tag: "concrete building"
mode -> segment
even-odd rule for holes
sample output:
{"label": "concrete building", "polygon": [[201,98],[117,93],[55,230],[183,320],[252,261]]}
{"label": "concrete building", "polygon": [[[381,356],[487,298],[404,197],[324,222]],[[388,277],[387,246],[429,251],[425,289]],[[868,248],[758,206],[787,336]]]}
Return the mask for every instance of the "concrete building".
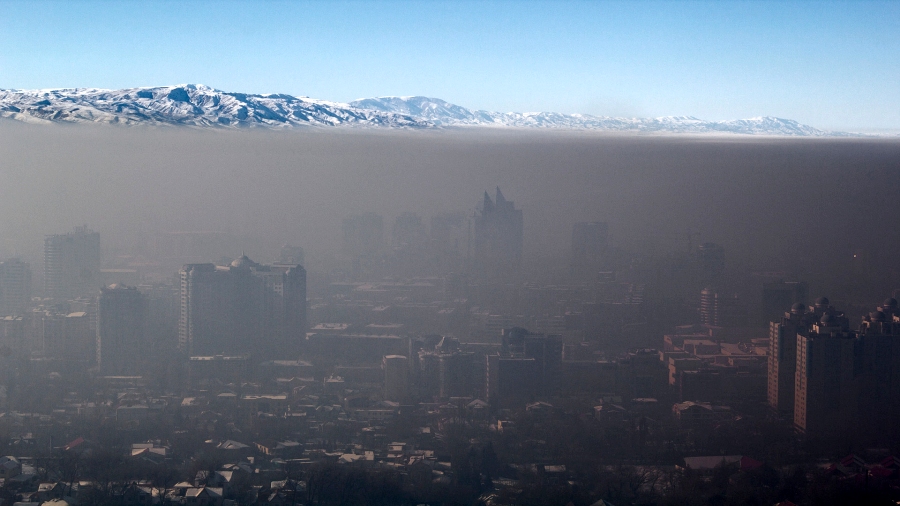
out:
{"label": "concrete building", "polygon": [[146,335],[148,308],[148,299],[134,287],[117,284],[113,284],[108,287],[102,288],[98,306],[98,317],[96,351],[99,370],[104,375],[135,375],[146,353],[150,348]]}
{"label": "concrete building", "polygon": [[19,315],[26,311],[31,301],[32,277],[31,269],[29,264],[15,258],[0,263],[0,315],[4,316]]}
{"label": "concrete building", "polygon": [[68,313],[58,311],[51,308],[38,308],[26,314],[24,323],[25,339],[25,346],[47,358],[64,358],[70,361],[79,361],[89,364],[94,364],[96,359],[96,343],[97,333],[92,321],[92,315],[84,311],[79,311]]}
{"label": "concrete building", "polygon": [[725,250],[721,245],[710,242],[706,242],[699,245],[697,252],[697,256],[699,271],[701,282],[707,285],[716,285],[721,282],[725,267]]}
{"label": "concrete building", "polygon": [[395,335],[391,335],[311,333],[307,338],[304,348],[304,354],[313,359],[326,361],[346,365],[360,365],[377,363],[379,357],[404,353],[408,350],[408,338]]}
{"label": "concrete building", "polygon": [[407,357],[402,355],[387,355],[383,357],[384,383],[384,389],[383,394],[385,400],[397,402],[405,402],[409,396],[409,361]]}
{"label": "concrete building", "polygon": [[218,266],[211,264],[187,264],[180,270],[181,284],[181,314],[179,320],[179,348],[190,356],[223,354],[230,355],[250,354],[280,358],[297,356],[305,336],[306,324],[306,271],[302,266],[293,264],[260,265],[243,256],[227,266]]}
{"label": "concrete building", "polygon": [[44,246],[44,279],[46,296],[57,299],[73,298],[82,295],[93,295],[100,289],[100,273],[101,251],[99,234],[85,227],[77,227],[72,233],[46,236]]}
{"label": "concrete building", "polygon": [[459,397],[473,396],[476,386],[474,379],[475,365],[475,353],[461,351],[459,342],[456,338],[442,337],[433,350],[419,350],[417,360],[418,369],[417,374],[417,389],[419,394],[423,399]]}
{"label": "concrete building", "polygon": [[[829,308],[812,327],[807,335],[797,335],[797,360],[795,380],[794,426],[809,436],[841,435],[850,430],[859,414],[858,403],[861,349],[856,331],[850,331],[848,318]],[[819,299],[826,305],[828,300]]]}
{"label": "concrete building", "polygon": [[215,356],[191,356],[188,361],[188,382],[193,387],[197,387],[216,381],[223,383],[234,383],[244,380],[249,377],[251,360],[246,355],[234,356],[213,355]]}
{"label": "concrete building", "polygon": [[0,318],[0,353],[10,352],[11,354],[20,355],[25,355],[25,321],[23,316],[7,316]]}
{"label": "concrete building", "polygon": [[728,327],[739,327],[746,326],[747,322],[747,313],[746,308],[736,295],[727,295],[719,292],[710,287],[701,290],[699,316],[700,314],[700,322],[705,325]]}
{"label": "concrete building", "polygon": [[860,411],[863,415],[861,421],[866,430],[875,431],[895,430],[900,422],[900,313],[896,299],[890,298],[874,311],[863,317],[858,333],[862,348],[863,362],[863,369],[860,381]]}
{"label": "concrete building", "polygon": [[515,327],[503,330],[500,352],[486,357],[486,384],[485,389],[489,402],[492,406],[505,407],[525,401],[531,401],[538,397],[551,396],[559,392],[562,373],[562,344],[560,336],[554,335],[533,334],[522,328]]}
{"label": "concrete building", "polygon": [[[795,378],[797,362],[797,335],[807,335],[817,320],[817,313],[815,309],[808,311],[802,303],[795,303],[791,308],[790,312],[786,312],[780,320],[770,322],[769,333],[770,337],[768,359],[767,400],[770,407],[780,413],[785,414],[793,414],[795,390]],[[822,317],[820,312],[818,318]]]}
{"label": "concrete building", "polygon": [[433,216],[430,221],[429,242],[428,255],[432,263],[433,272],[437,274],[444,274],[452,272],[459,272],[463,266],[463,262],[470,253],[469,249],[471,240],[470,235],[471,223],[463,213],[444,213]]}
{"label": "concrete building", "polygon": [[384,226],[382,216],[372,212],[349,216],[343,220],[342,225],[343,240],[342,245],[342,251],[354,257],[375,255],[381,251],[384,241]]}

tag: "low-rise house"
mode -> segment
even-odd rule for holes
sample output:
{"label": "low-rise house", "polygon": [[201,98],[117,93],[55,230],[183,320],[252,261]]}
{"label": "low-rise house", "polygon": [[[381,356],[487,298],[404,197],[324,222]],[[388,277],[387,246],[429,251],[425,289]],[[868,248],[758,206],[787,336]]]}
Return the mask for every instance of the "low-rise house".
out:
{"label": "low-rise house", "polygon": [[0,458],[0,479],[6,480],[20,475],[22,471],[22,465],[14,456],[5,456]]}
{"label": "low-rise house", "polygon": [[710,423],[726,419],[731,416],[731,408],[726,406],[720,406],[702,402],[688,401],[674,404],[672,410],[675,419],[680,423],[691,425]]}
{"label": "low-rise house", "polygon": [[219,487],[200,487],[187,489],[185,496],[185,504],[189,506],[222,506],[224,498],[223,497],[223,489]]}

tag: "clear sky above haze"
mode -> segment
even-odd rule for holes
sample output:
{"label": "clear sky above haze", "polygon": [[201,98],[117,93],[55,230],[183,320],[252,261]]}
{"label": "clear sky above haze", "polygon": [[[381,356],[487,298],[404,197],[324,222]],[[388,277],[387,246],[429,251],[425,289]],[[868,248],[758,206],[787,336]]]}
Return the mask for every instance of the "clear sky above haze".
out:
{"label": "clear sky above haze", "polygon": [[277,92],[340,101],[383,95],[423,95],[442,98],[466,107],[502,111],[548,111],[625,116],[693,115],[710,121],[768,115],[794,119],[819,128],[860,131],[900,131],[900,2],[497,2],[179,2],[1,2],[0,88],[102,87],[116,88],[200,82],[223,90],[257,93]]}

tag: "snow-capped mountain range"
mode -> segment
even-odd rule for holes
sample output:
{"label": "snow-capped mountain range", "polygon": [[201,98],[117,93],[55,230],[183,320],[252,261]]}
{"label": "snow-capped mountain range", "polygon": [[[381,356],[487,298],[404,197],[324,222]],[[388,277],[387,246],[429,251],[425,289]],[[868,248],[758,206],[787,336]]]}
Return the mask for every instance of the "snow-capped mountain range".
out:
{"label": "snow-capped mountain range", "polygon": [[223,128],[257,127],[274,128],[353,126],[417,129],[463,127],[505,127],[539,129],[559,129],[630,132],[687,133],[697,134],[718,133],[788,136],[825,136],[846,134],[823,131],[791,120],[769,117],[724,121],[706,121],[691,117],[623,118],[546,112],[534,113],[502,113],[468,109],[439,99],[423,97],[380,97],[341,103],[281,94],[260,95],[226,92],[202,85],[184,85],[113,90],[86,88],[34,90],[0,90],[0,117],[30,122],[90,123],[176,125]]}

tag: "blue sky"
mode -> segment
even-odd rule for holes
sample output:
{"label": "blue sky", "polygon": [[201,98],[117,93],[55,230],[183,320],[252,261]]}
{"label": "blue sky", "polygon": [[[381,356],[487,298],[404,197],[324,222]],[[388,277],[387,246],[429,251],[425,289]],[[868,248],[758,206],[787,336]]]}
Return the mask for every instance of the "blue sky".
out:
{"label": "blue sky", "polygon": [[89,2],[0,2],[0,88],[96,87],[113,88],[198,82],[230,91],[287,93],[340,101],[383,95],[424,95],[438,97],[471,108],[507,111],[549,111],[632,116],[690,115],[713,120],[767,115],[790,118],[824,129],[900,131],[900,2],[746,2],[434,2]]}

